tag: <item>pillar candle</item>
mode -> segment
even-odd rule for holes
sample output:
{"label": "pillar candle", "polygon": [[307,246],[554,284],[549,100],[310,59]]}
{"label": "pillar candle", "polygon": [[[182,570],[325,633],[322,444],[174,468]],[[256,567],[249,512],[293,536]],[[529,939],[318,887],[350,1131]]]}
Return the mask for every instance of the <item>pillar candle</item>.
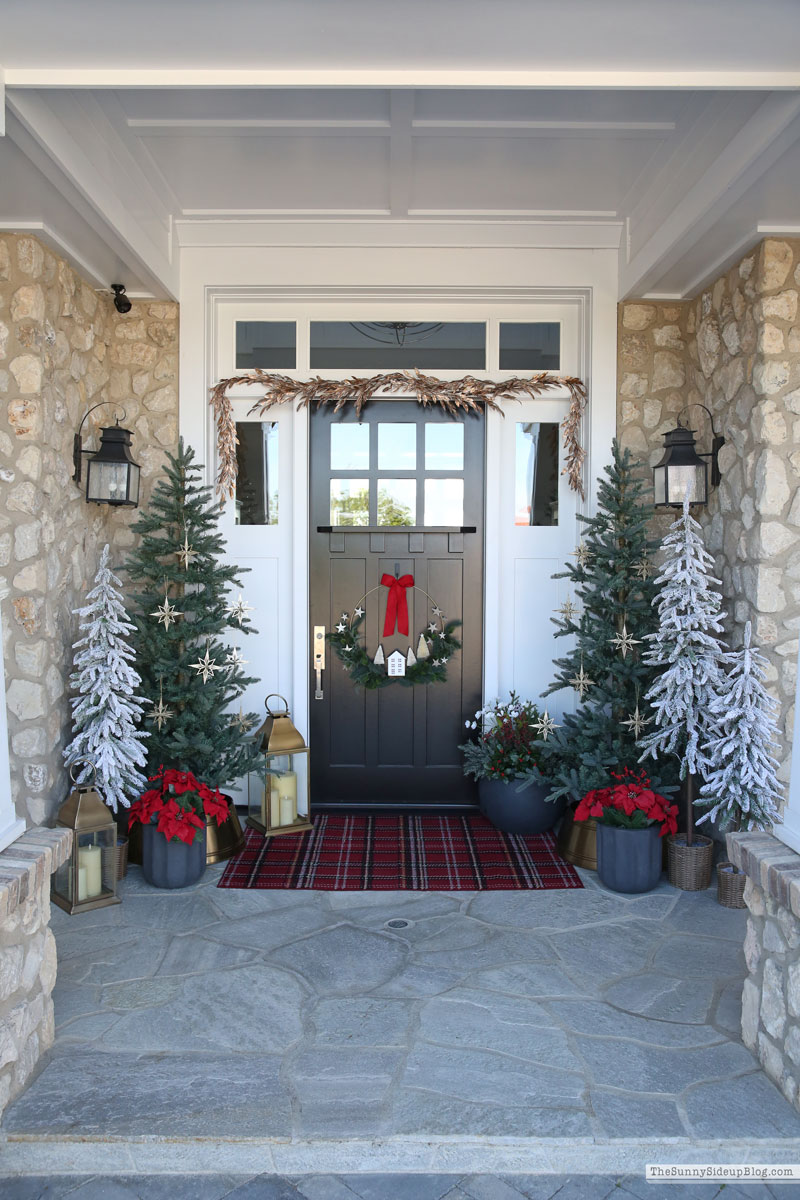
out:
{"label": "pillar candle", "polygon": [[86,868],[79,866],[78,871],[78,888],[77,901],[83,901],[87,899],[87,875]]}
{"label": "pillar candle", "polygon": [[280,806],[280,825],[285,826],[293,823],[297,815],[297,777],[295,772],[289,771],[279,776],[276,780]]}
{"label": "pillar candle", "polygon": [[79,847],[78,854],[79,869],[84,868],[86,872],[86,892],[85,899],[90,899],[100,895],[102,891],[102,856],[101,847],[94,845]]}

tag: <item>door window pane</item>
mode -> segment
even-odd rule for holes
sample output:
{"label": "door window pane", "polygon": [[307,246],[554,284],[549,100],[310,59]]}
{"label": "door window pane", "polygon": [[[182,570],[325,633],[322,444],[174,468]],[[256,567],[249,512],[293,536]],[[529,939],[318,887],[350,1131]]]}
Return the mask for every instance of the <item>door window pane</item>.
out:
{"label": "door window pane", "polygon": [[266,369],[287,368],[292,369],[296,367],[296,327],[294,322],[237,321],[235,330],[236,344],[236,369],[250,369],[261,368]]}
{"label": "door window pane", "polygon": [[559,424],[553,423],[517,422],[516,428],[515,515],[515,524],[523,526],[552,526],[558,524],[559,440]]}
{"label": "door window pane", "polygon": [[274,525],[278,523],[278,445],[279,431],[277,422],[248,421],[236,423],[237,440],[237,474],[235,504],[236,523],[244,525]]}
{"label": "door window pane", "polygon": [[310,327],[310,365],[312,369],[424,369],[483,370],[486,364],[486,322],[384,322],[312,321]]}
{"label": "door window pane", "polygon": [[388,526],[412,526],[416,524],[416,479],[387,479],[378,480],[378,524]]}
{"label": "door window pane", "polygon": [[464,469],[464,425],[455,421],[451,423],[425,423],[425,470],[435,470],[460,471]]}
{"label": "door window pane", "polygon": [[549,370],[560,370],[560,340],[561,328],[559,322],[500,322],[499,366],[501,370],[525,371],[530,370],[544,371]]}
{"label": "door window pane", "polygon": [[331,425],[331,446],[330,465],[332,470],[369,470],[369,448],[370,426],[363,424],[342,424]]}
{"label": "door window pane", "polygon": [[332,526],[365,526],[369,524],[369,481],[365,479],[330,479],[330,522]]}
{"label": "door window pane", "polygon": [[464,500],[464,481],[460,478],[426,478],[424,487],[425,505],[424,522],[425,526],[461,526],[463,522]]}
{"label": "door window pane", "polygon": [[412,471],[416,469],[416,440],[417,432],[416,425],[409,423],[378,423],[378,466],[380,470],[407,470]]}

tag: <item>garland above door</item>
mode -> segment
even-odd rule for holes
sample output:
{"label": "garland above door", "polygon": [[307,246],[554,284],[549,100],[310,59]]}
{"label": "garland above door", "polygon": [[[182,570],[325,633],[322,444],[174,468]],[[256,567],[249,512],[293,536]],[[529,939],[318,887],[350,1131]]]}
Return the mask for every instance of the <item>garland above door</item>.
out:
{"label": "garland above door", "polygon": [[580,378],[544,372],[526,378],[516,377],[501,381],[493,381],[467,376],[457,380],[444,381],[414,370],[339,380],[321,379],[300,380],[255,369],[248,373],[221,380],[212,388],[210,401],[216,422],[219,467],[215,486],[221,501],[234,496],[237,476],[236,448],[237,440],[233,408],[228,392],[232,387],[259,385],[265,392],[248,411],[248,415],[262,415],[275,405],[296,402],[298,408],[332,406],[335,412],[353,404],[357,415],[378,394],[404,393],[414,395],[421,406],[439,406],[454,417],[462,412],[503,411],[499,402],[517,400],[522,396],[535,398],[546,392],[564,388],[570,392],[570,408],[561,426],[566,460],[563,470],[571,489],[584,498],[583,465],[586,453],[580,441],[580,422],[587,403],[586,385]]}

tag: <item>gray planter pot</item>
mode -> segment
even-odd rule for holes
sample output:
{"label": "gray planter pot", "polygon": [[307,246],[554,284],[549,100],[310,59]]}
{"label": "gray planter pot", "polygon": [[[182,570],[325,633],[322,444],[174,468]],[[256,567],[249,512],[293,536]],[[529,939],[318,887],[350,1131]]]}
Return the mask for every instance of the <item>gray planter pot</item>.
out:
{"label": "gray planter pot", "polygon": [[599,877],[608,888],[621,893],[639,893],[651,890],[658,884],[662,870],[662,848],[659,825],[655,824],[639,830],[631,830],[607,825],[597,821],[597,868]]}
{"label": "gray planter pot", "polygon": [[550,830],[564,811],[566,799],[548,803],[545,799],[549,789],[546,785],[531,785],[523,791],[517,791],[520,781],[505,782],[501,780],[483,778],[478,781],[478,790],[480,809],[493,826],[503,832],[524,835],[536,835]]}
{"label": "gray planter pot", "polygon": [[142,869],[146,881],[156,888],[175,889],[189,886],[197,882],[203,874],[206,866],[206,845],[205,832],[191,844],[169,841],[151,824],[142,827]]}

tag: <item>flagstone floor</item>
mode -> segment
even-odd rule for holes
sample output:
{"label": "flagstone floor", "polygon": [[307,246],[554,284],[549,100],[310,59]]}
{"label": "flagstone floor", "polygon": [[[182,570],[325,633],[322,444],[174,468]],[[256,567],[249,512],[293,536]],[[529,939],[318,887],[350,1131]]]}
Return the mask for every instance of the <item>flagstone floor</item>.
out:
{"label": "flagstone floor", "polygon": [[[123,904],[72,918],[53,908],[59,963],[55,997],[57,1040],[31,1085],[4,1115],[0,1158],[33,1171],[37,1155],[60,1139],[274,1139],[297,1142],[398,1139],[402,1146],[462,1137],[519,1146],[531,1139],[553,1139],[589,1151],[595,1146],[639,1141],[682,1152],[723,1140],[754,1161],[800,1162],[800,1117],[773,1086],[738,1038],[746,912],[720,908],[714,893],[680,893],[664,882],[647,896],[626,898],[606,891],[589,871],[582,891],[452,893],[254,892],[216,889],[217,866],[194,889],[170,894],[149,889],[135,867],[121,886]],[[481,1170],[450,1158],[419,1170]],[[785,1145],[786,1158],[758,1159],[759,1147]],[[368,1160],[327,1170],[384,1170]],[[271,1168],[288,1177],[320,1167]],[[452,1178],[452,1196],[472,1193]]]}

